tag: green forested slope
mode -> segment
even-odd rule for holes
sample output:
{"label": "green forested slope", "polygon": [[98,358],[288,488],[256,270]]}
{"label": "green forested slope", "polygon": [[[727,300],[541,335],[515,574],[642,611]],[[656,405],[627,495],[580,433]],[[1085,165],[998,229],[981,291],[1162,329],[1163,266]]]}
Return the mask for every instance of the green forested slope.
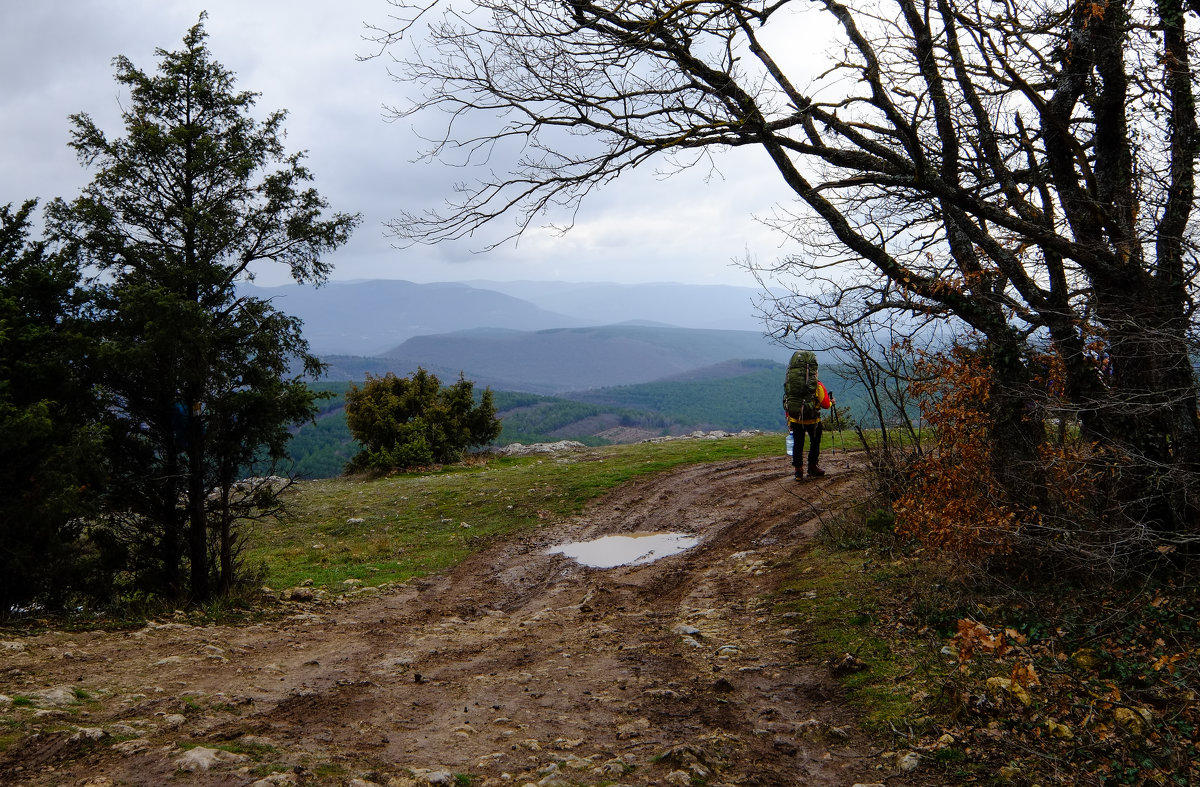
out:
{"label": "green forested slope", "polygon": [[743,361],[739,363],[737,375],[707,379],[678,380],[608,388],[571,395],[572,399],[603,407],[626,408],[668,416],[672,422],[691,427],[737,431],[744,429],[782,430],[781,397],[784,366],[770,361]]}
{"label": "green forested slope", "polygon": [[[504,427],[497,444],[548,442],[570,438],[594,446],[609,442],[598,435],[619,426],[660,434],[679,434],[702,429],[733,431],[752,429],[783,432],[785,428],[781,405],[784,365],[765,360],[732,361],[665,381],[607,388],[573,394],[568,398],[495,390],[494,402]],[[311,479],[338,475],[345,463],[358,449],[345,424],[343,397],[349,383],[317,383],[313,387],[332,396],[324,402],[316,422],[299,429],[290,445],[296,473]],[[841,407],[856,408],[861,392],[842,387],[830,368],[826,375]]]}

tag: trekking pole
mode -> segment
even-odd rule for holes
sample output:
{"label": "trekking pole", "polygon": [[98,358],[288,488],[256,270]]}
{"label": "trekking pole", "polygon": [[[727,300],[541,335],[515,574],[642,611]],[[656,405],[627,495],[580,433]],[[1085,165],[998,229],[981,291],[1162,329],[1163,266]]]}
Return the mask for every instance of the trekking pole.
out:
{"label": "trekking pole", "polygon": [[831,409],[833,413],[836,431],[837,431],[838,439],[842,444],[842,452],[845,453],[844,443],[844,439],[842,436],[842,427],[840,423],[840,417],[837,411],[836,400],[831,398]]}

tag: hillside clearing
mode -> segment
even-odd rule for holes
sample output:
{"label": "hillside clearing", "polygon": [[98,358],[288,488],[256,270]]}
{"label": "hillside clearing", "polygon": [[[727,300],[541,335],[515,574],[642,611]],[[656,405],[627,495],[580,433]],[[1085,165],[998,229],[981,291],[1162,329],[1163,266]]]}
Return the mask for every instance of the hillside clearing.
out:
{"label": "hillside clearing", "polygon": [[[897,775],[898,758],[881,756],[861,734],[828,670],[795,660],[795,644],[769,598],[801,560],[822,513],[846,499],[855,482],[846,453],[825,463],[835,473],[821,482],[796,485],[784,456],[770,456],[692,465],[631,480],[577,514],[498,540],[443,574],[359,598],[320,604],[290,602],[282,620],[238,627],[159,621],[133,632],[54,632],[12,641],[0,679],[0,692],[15,698],[0,718],[11,733],[0,762],[0,780],[23,784],[247,784],[270,777],[273,783],[336,784],[408,784],[415,774],[432,783],[569,785],[670,784],[852,785],[856,783],[921,784],[920,773]],[[644,566],[590,570],[546,551],[555,544],[603,535],[660,530],[684,531],[702,539],[697,548]]]}

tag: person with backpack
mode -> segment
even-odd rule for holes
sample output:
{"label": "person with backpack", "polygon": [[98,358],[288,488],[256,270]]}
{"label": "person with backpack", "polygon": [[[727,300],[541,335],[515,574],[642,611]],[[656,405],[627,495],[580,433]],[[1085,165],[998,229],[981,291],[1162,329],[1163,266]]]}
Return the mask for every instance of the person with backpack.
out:
{"label": "person with backpack", "polygon": [[817,377],[818,365],[815,354],[811,351],[799,350],[794,353],[790,361],[785,378],[783,406],[794,442],[792,458],[796,480],[802,480],[804,475],[804,443],[806,434],[810,442],[807,459],[809,477],[822,477],[826,472],[818,466],[822,428],[820,410],[834,407],[834,399]]}

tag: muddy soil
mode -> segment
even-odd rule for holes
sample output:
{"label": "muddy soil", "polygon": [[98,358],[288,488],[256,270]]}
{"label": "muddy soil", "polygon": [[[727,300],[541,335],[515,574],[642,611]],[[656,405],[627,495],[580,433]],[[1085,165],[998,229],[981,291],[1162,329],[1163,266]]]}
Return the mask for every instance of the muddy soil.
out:
{"label": "muddy soil", "polygon": [[[773,614],[769,596],[804,556],[821,515],[847,500],[857,482],[850,454],[827,458],[828,478],[795,483],[783,456],[690,467],[626,484],[592,506],[586,514],[477,554],[452,572],[348,604],[291,604],[282,619],[258,625],[198,627],[163,621],[132,632],[53,633],[0,643],[0,734],[17,730],[0,761],[0,784],[59,785],[177,784],[486,785],[785,785],[926,784],[919,772],[904,774],[855,728],[855,718],[824,665],[806,662],[792,622]],[[615,534],[675,530],[700,537],[696,548],[643,565],[594,570],[548,550],[558,544]]]}

